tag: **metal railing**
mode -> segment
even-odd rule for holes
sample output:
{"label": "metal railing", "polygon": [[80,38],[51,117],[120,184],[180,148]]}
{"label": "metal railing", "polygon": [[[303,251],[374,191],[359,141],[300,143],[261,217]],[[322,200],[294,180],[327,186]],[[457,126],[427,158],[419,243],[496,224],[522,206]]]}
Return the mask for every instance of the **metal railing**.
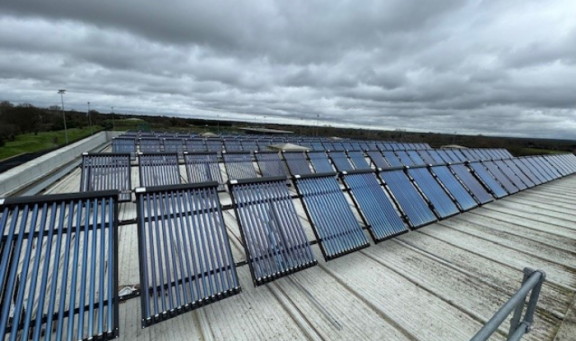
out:
{"label": "metal railing", "polygon": [[[509,341],[516,341],[521,339],[523,335],[530,331],[535,311],[541,288],[546,276],[545,272],[541,270],[533,270],[529,268],[523,268],[524,275],[520,289],[507,301],[485,325],[470,341],[486,341],[494,333],[510,313],[514,311],[513,317],[510,322],[510,327],[507,339]],[[523,318],[522,313],[524,309],[524,304],[529,293],[530,293],[530,298]]]}

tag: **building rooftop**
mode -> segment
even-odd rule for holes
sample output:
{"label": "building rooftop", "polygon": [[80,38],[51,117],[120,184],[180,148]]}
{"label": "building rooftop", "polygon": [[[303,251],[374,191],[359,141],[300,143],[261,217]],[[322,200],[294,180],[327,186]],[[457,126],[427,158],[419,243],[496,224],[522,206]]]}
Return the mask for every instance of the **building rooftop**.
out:
{"label": "building rooftop", "polygon": [[[534,328],[524,339],[529,340],[570,340],[576,335],[576,251],[576,176],[572,175],[522,192],[394,238],[329,262],[323,262],[316,244],[314,250],[320,265],[254,288],[247,265],[237,268],[243,293],[143,329],[140,320],[140,299],[134,298],[120,304],[120,340],[287,340],[302,339],[325,340],[467,340],[478,331],[520,286],[523,268],[527,266],[544,270],[548,276],[541,293]],[[120,287],[139,285],[137,228],[135,224],[119,227]],[[225,210],[224,215],[236,262],[246,259],[233,210]],[[77,192],[80,173],[78,169],[48,189],[47,193]],[[120,203],[120,221],[136,218],[135,203]],[[295,199],[295,203],[309,236],[314,238],[299,200]],[[504,339],[508,326],[506,322],[492,339]],[[227,193],[220,193],[224,206],[231,201]],[[132,179],[137,179],[137,167],[132,167]]]}
{"label": "building rooftop", "polygon": [[[539,300],[533,330],[522,339],[560,341],[576,339],[576,175],[570,175],[532,188],[376,244],[372,240],[369,247],[328,262],[323,260],[317,243],[312,246],[318,265],[254,288],[248,266],[238,266],[238,274],[242,292],[236,295],[145,328],[141,327],[141,304],[139,296],[119,303],[119,340],[353,340],[469,340],[520,287],[524,266],[544,270],[547,275]],[[140,281],[137,232],[135,203],[119,203],[119,220],[125,223],[118,227],[119,287],[138,287]],[[228,193],[219,192],[220,200],[225,208],[223,214],[235,262],[241,263],[246,260],[242,239]],[[77,167],[64,177],[48,185],[43,194],[70,193],[78,192],[81,170]],[[289,187],[298,215],[310,240],[316,239],[303,206],[293,187]],[[490,340],[505,340],[508,329],[507,321]],[[132,188],[138,187],[138,166],[131,165]],[[180,174],[186,174],[184,166],[180,164]]]}

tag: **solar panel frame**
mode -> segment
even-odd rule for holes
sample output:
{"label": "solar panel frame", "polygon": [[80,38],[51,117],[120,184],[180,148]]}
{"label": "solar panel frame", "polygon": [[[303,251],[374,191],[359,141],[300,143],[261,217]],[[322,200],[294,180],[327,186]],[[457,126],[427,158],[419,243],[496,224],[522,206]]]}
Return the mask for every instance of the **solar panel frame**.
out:
{"label": "solar panel frame", "polygon": [[158,153],[162,152],[162,140],[159,138],[140,138],[139,145],[139,149],[141,153]]}
{"label": "solar panel frame", "polygon": [[303,204],[304,208],[325,260],[328,261],[365,248],[370,245],[364,233],[363,228],[356,219],[349,204],[344,195],[336,178],[336,173],[322,173],[294,177],[294,182]]}
{"label": "solar panel frame", "polygon": [[410,168],[407,170],[410,177],[412,177],[413,181],[430,202],[433,210],[439,218],[444,219],[460,213],[460,211],[449,194],[445,190],[431,173],[427,167],[420,167],[416,168]]}
{"label": "solar panel frame", "polygon": [[392,168],[398,167],[402,167],[404,166],[403,164],[393,151],[383,151],[382,153],[385,160],[389,163]]}
{"label": "solar panel frame", "polygon": [[561,177],[561,174],[554,168],[548,163],[545,161],[543,156],[536,156],[532,158],[532,161],[540,166],[548,175],[551,181]]}
{"label": "solar panel frame", "polygon": [[334,170],[331,163],[326,154],[326,152],[320,151],[307,151],[308,158],[314,169],[314,173],[326,173],[333,172]]}
{"label": "solar panel frame", "polygon": [[447,162],[442,158],[438,152],[438,150],[428,150],[428,152],[430,155],[434,160],[435,161],[434,164],[447,164]]}
{"label": "solar panel frame", "polygon": [[317,141],[313,141],[311,142],[312,150],[315,151],[326,151],[326,149],[324,145],[321,142]]}
{"label": "solar panel frame", "polygon": [[218,156],[216,152],[184,152],[184,161],[188,183],[201,183],[214,181],[219,184],[218,189],[220,191],[224,191],[225,189],[220,167],[218,160]]}
{"label": "solar panel frame", "polygon": [[409,223],[412,229],[416,229],[437,221],[437,218],[430,208],[428,203],[418,191],[403,170],[397,169],[379,171],[378,175],[388,189],[388,193],[392,195]]}
{"label": "solar panel frame", "polygon": [[401,151],[396,151],[396,156],[397,154],[398,158],[404,166],[415,166],[416,164],[409,156],[407,151],[399,150]]}
{"label": "solar panel frame", "polygon": [[443,150],[449,158],[451,163],[452,162],[455,163],[455,162],[459,162],[461,161],[457,155],[452,148],[446,148],[448,149],[443,149]]}
{"label": "solar panel frame", "polygon": [[522,180],[510,166],[502,160],[493,160],[494,163],[499,169],[512,183],[517,189],[521,191],[527,189],[529,185],[525,184]]}
{"label": "solar panel frame", "polygon": [[370,165],[369,164],[366,160],[362,151],[358,150],[350,150],[346,152],[351,162],[356,170],[361,169],[370,169]]}
{"label": "solar panel frame", "polygon": [[239,140],[233,139],[224,139],[223,143],[226,153],[230,153],[243,152],[244,150]]}
{"label": "solar panel frame", "polygon": [[482,148],[478,148],[477,150],[476,148],[476,153],[479,155],[481,160],[489,160],[491,159],[490,155],[486,153],[486,149]]}
{"label": "solar panel frame", "polygon": [[461,211],[467,211],[472,209],[478,206],[478,202],[477,202],[454,174],[450,170],[447,165],[432,166],[430,170],[437,180],[454,199],[459,207]]}
{"label": "solar panel frame", "polygon": [[312,170],[310,169],[310,165],[306,157],[305,152],[288,151],[284,151],[283,154],[288,170],[291,175],[303,175],[312,174]]}
{"label": "solar panel frame", "polygon": [[259,150],[260,150],[260,148],[255,140],[245,140],[240,142],[241,146],[242,146],[242,150],[246,151],[255,152]]}
{"label": "solar panel frame", "polygon": [[463,162],[467,161],[467,159],[463,153],[462,154],[462,149],[452,149],[452,152],[453,154],[456,158],[457,162]]}
{"label": "solar panel frame", "polygon": [[218,182],[208,182],[193,184],[140,188],[136,189],[138,217],[138,248],[140,273],[141,303],[141,322],[143,328],[234,295],[240,293],[241,289],[217,191]]}
{"label": "solar panel frame", "polygon": [[[255,286],[263,285],[274,280],[316,265],[317,263],[289,193],[286,185],[287,177],[272,177],[243,180],[232,180],[228,182],[235,213],[253,281]],[[263,232],[263,228],[269,229],[269,233]],[[274,249],[270,251],[270,244]],[[277,240],[282,243],[278,245]],[[281,262],[276,262],[273,258]]]}
{"label": "solar panel frame", "polygon": [[504,197],[508,195],[508,193],[493,176],[484,166],[479,160],[474,162],[470,162],[469,166],[473,172],[474,176],[487,188],[494,197],[499,199]]}
{"label": "solar panel frame", "polygon": [[178,155],[175,153],[150,153],[142,154],[142,153],[138,155],[139,167],[139,173],[140,187],[160,186],[178,184],[182,183],[179,171]]}
{"label": "solar panel frame", "polygon": [[544,160],[547,162],[561,174],[561,176],[565,176],[569,174],[569,172],[566,165],[562,159],[557,156],[552,155],[544,156]]}
{"label": "solar panel frame", "polygon": [[346,150],[343,144],[344,143],[338,142],[332,142],[333,150],[335,151],[339,151],[344,152]]}
{"label": "solar panel frame", "polygon": [[346,187],[355,203],[358,211],[361,215],[368,226],[368,230],[374,242],[377,243],[408,232],[408,227],[402,216],[400,211],[393,199],[380,184],[373,171],[369,170],[357,170],[341,174],[341,176]]}
{"label": "solar panel frame", "polygon": [[212,152],[217,152],[218,156],[221,156],[222,154],[222,141],[219,139],[206,139],[205,141],[206,149],[207,151]]}
{"label": "solar panel frame", "polygon": [[127,153],[83,153],[82,158],[80,184],[79,192],[88,192],[108,190],[117,190],[119,193],[119,201],[124,202],[131,201],[131,155]]}
{"label": "solar panel frame", "polygon": [[416,152],[418,152],[420,157],[424,163],[425,164],[429,165],[434,164],[436,164],[436,162],[429,153],[428,150],[422,149],[421,149]]}
{"label": "solar panel frame", "polygon": [[392,167],[383,156],[381,152],[379,151],[367,151],[366,153],[372,162],[375,168],[381,168],[383,169]]}
{"label": "solar panel frame", "polygon": [[185,143],[182,139],[176,138],[167,138],[165,139],[164,140],[164,152],[169,153],[177,153],[179,157],[182,157],[184,151]]}
{"label": "solar panel frame", "polygon": [[424,165],[428,164],[424,161],[416,150],[411,150],[406,152],[415,165]]}
{"label": "solar panel frame", "polygon": [[494,197],[488,192],[484,186],[470,171],[470,169],[463,164],[454,164],[448,166],[465,187],[467,188],[474,197],[477,202],[482,205],[493,201]]}
{"label": "solar panel frame", "polygon": [[206,152],[208,151],[205,140],[201,139],[187,139],[183,142],[185,142],[187,152],[191,153],[194,152]]}
{"label": "solar panel frame", "polygon": [[501,162],[505,163],[514,173],[527,188],[530,188],[535,186],[535,184],[514,161],[514,159],[502,159]]}
{"label": "solar panel frame", "polygon": [[519,190],[512,182],[508,177],[493,161],[489,161],[485,160],[481,161],[488,170],[505,189],[509,194],[513,194],[518,192]]}
{"label": "solar panel frame", "polygon": [[112,139],[112,152],[118,154],[129,153],[131,156],[131,158],[135,158],[135,157],[137,150],[136,140],[133,138],[129,138],[117,137]]}
{"label": "solar panel frame", "polygon": [[225,168],[227,173],[228,179],[243,179],[256,178],[258,177],[252,161],[252,154],[249,152],[223,152],[222,155],[224,162]]}
{"label": "solar panel frame", "polygon": [[343,151],[331,151],[327,153],[329,157],[332,161],[332,163],[338,172],[354,170],[354,167],[346,155]]}
{"label": "solar panel frame", "polygon": [[543,182],[542,181],[537,175],[533,173],[529,166],[522,161],[522,159],[516,158],[508,160],[515,164],[522,172],[534,185],[535,186],[539,185]]}
{"label": "solar panel frame", "polygon": [[280,176],[287,176],[287,171],[286,167],[284,163],[280,157],[279,152],[255,152],[254,155],[256,159],[258,166],[263,177]]}
{"label": "solar panel frame", "polygon": [[527,158],[518,158],[517,160],[525,167],[529,170],[532,175],[537,181],[538,184],[541,184],[547,182],[547,178],[530,162],[529,162]]}
{"label": "solar panel frame", "polygon": [[[7,296],[12,298],[13,304],[2,304],[0,315],[0,335],[10,335],[11,340],[20,338],[36,340],[43,338],[91,340],[95,338],[109,340],[119,336],[118,277],[118,191],[90,192],[0,199],[0,233],[3,245],[11,245],[1,248],[0,277],[6,286],[2,288],[3,302]],[[18,317],[14,320],[10,315]]]}

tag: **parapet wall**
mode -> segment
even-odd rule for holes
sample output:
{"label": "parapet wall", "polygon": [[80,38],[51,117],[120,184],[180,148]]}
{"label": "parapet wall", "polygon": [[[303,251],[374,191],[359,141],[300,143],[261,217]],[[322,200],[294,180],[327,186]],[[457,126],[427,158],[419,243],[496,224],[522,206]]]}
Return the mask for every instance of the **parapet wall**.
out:
{"label": "parapet wall", "polygon": [[99,132],[97,134],[56,150],[25,163],[0,174],[0,197],[6,197],[31,184],[78,157],[84,152],[90,151],[106,143],[111,141],[112,137],[118,136],[122,132]]}

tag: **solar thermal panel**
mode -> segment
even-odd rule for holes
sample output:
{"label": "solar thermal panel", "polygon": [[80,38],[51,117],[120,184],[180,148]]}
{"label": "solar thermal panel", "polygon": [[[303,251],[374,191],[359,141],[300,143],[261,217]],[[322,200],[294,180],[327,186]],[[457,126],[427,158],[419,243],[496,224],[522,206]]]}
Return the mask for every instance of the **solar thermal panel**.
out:
{"label": "solar thermal panel", "polygon": [[506,163],[501,160],[492,161],[494,162],[494,163],[505,176],[513,183],[516,188],[520,190],[524,190],[528,188],[528,187],[514,171],[513,169],[509,167],[507,163]]}
{"label": "solar thermal panel", "polygon": [[164,152],[169,153],[176,153],[180,156],[182,156],[184,151],[185,142],[181,139],[165,139],[164,142]]}
{"label": "solar thermal panel", "polygon": [[278,152],[258,152],[254,154],[258,164],[261,173],[263,177],[278,176],[286,176],[287,174],[285,166]]}
{"label": "solar thermal panel", "polygon": [[435,175],[437,179],[452,196],[457,202],[461,210],[465,211],[469,210],[478,206],[478,204],[467,190],[454,175],[447,166],[435,166],[431,168],[431,172]]}
{"label": "solar thermal panel", "polygon": [[292,175],[306,175],[312,173],[310,166],[306,158],[306,154],[303,152],[283,152],[283,155],[289,170]]}
{"label": "solar thermal panel", "polygon": [[206,152],[207,150],[206,144],[204,140],[202,139],[187,139],[186,141],[185,139],[186,150],[189,152]]}
{"label": "solar thermal panel", "polygon": [[66,339],[82,340],[101,339],[109,340],[118,337],[119,323],[118,314],[118,197],[117,190],[81,193],[0,199],[0,232],[1,238],[0,279],[1,289],[0,334],[5,339],[15,340]]}
{"label": "solar thermal panel", "polygon": [[188,181],[190,183],[199,183],[215,181],[219,183],[218,190],[224,190],[224,184],[218,161],[218,157],[216,152],[198,152],[194,153],[184,153],[184,159]]}
{"label": "solar thermal panel", "polygon": [[368,224],[370,234],[375,242],[379,242],[409,231],[396,208],[391,198],[385,192],[383,188],[379,183],[375,175],[372,171],[354,171],[343,174],[343,180],[348,188],[360,212]]}
{"label": "solar thermal panel", "polygon": [[315,173],[326,173],[333,172],[334,170],[325,152],[319,151],[315,151],[313,152],[308,152],[308,156],[311,163],[314,169]]}
{"label": "solar thermal panel", "polygon": [[382,153],[385,159],[391,167],[402,167],[404,166],[402,162],[398,158],[394,152],[390,151],[383,151]]}
{"label": "solar thermal panel", "polygon": [[371,160],[375,167],[383,169],[387,168],[391,168],[391,165],[384,158],[381,152],[379,151],[367,151],[366,153]]}
{"label": "solar thermal panel", "polygon": [[140,294],[142,326],[146,327],[241,292],[240,287],[217,192],[218,182],[158,187],[136,188],[138,219],[138,247],[142,296]]}
{"label": "solar thermal panel", "polygon": [[410,157],[406,151],[397,151],[396,154],[401,162],[404,166],[413,166],[417,164],[410,158]]}
{"label": "solar thermal panel", "polygon": [[228,182],[230,188],[237,218],[254,284],[258,286],[295,272],[308,268],[317,264],[293,203],[287,188],[285,177],[275,177],[246,180],[233,180]]}
{"label": "solar thermal panel", "polygon": [[137,151],[136,140],[133,138],[125,138],[117,137],[119,138],[114,138],[112,141],[112,149],[113,153],[123,154],[124,153],[129,153],[133,159],[135,156]]}
{"label": "solar thermal panel", "polygon": [[513,194],[518,192],[519,190],[506,175],[493,161],[481,161],[484,165],[489,171],[506,190],[509,194]]}
{"label": "solar thermal panel", "polygon": [[449,167],[454,173],[457,177],[472,194],[476,200],[480,204],[485,204],[494,200],[492,196],[484,187],[481,182],[480,182],[474,177],[469,168],[462,164],[456,164],[454,165],[450,165]]}
{"label": "solar thermal panel", "polygon": [[333,151],[328,153],[329,156],[331,160],[337,171],[341,172],[344,171],[349,171],[354,169],[353,165],[350,162],[347,157],[345,153],[340,151]]}
{"label": "solar thermal panel", "polygon": [[370,165],[367,163],[363,152],[356,150],[352,150],[354,151],[348,151],[347,154],[355,169],[359,170],[360,169],[370,169]]}
{"label": "solar thermal panel", "polygon": [[227,152],[222,154],[228,178],[229,179],[243,179],[256,178],[257,174],[252,162],[252,154],[249,152],[235,152],[233,153]]}
{"label": "solar thermal panel", "polygon": [[315,174],[295,177],[295,184],[301,196],[305,208],[325,259],[330,260],[369,246],[368,242],[361,226],[355,217],[333,172],[326,174]]}
{"label": "solar thermal panel", "polygon": [[379,175],[398,203],[401,209],[406,216],[412,228],[417,228],[433,222],[437,220],[435,215],[430,209],[428,204],[420,194],[403,171],[401,170],[386,170],[380,172]]}
{"label": "solar thermal panel", "polygon": [[179,172],[178,155],[174,153],[148,153],[148,154],[139,154],[139,167],[140,187],[169,185],[176,184],[180,184],[181,180]]}
{"label": "solar thermal panel", "polygon": [[419,168],[412,168],[408,169],[408,173],[414,180],[416,184],[428,199],[431,203],[434,210],[440,218],[446,218],[459,213],[458,208],[447,193],[431,174],[427,168],[423,167]]}
{"label": "solar thermal panel", "polygon": [[414,165],[425,165],[426,163],[420,156],[418,152],[415,150],[409,150],[411,151],[407,151],[407,153],[410,159],[413,161]]}
{"label": "solar thermal panel", "polygon": [[162,152],[162,141],[158,138],[141,138],[140,141],[140,152],[143,153],[158,153]]}
{"label": "solar thermal panel", "polygon": [[82,155],[80,192],[87,192],[107,190],[115,190],[119,191],[119,201],[131,201],[131,173],[130,154],[119,154],[105,153],[93,154],[85,153]]}
{"label": "solar thermal panel", "polygon": [[488,171],[480,161],[479,161],[469,163],[470,168],[473,170],[475,176],[489,189],[493,196],[497,198],[501,198],[507,196],[508,194],[505,190]]}
{"label": "solar thermal panel", "polygon": [[514,173],[519,179],[519,180],[527,186],[527,188],[530,188],[535,186],[535,184],[518,165],[515,161],[514,159],[504,159],[500,162],[502,162],[508,166]]}

